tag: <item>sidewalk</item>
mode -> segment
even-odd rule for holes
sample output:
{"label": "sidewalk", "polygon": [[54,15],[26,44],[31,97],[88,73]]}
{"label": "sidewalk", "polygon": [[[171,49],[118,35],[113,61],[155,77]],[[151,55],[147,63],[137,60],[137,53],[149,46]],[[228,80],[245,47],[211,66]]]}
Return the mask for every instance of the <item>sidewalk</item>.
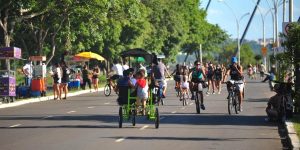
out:
{"label": "sidewalk", "polygon": [[[53,97],[55,96],[51,95],[50,96],[34,98],[25,99],[13,102],[14,103],[8,103],[0,104],[0,109],[6,108],[19,106],[27,104],[40,102],[52,100],[55,98]],[[82,90],[80,91],[75,92],[71,93],[68,93],[68,97],[71,97],[79,95],[88,93],[92,93],[97,92],[93,90],[90,92],[90,90]],[[104,91],[104,88],[99,88],[99,92]]]}

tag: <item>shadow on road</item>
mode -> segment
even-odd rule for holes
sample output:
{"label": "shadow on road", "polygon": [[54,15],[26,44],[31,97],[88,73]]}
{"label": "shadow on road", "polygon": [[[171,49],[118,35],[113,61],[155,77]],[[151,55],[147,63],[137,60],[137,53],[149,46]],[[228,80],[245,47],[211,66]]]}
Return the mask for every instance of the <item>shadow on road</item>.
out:
{"label": "shadow on road", "polygon": [[[167,140],[190,141],[238,141],[251,139],[262,140],[266,140],[279,139],[277,138],[216,138],[200,137],[149,137],[133,136],[129,136],[131,137],[126,137],[126,140]],[[107,138],[117,139],[121,137],[119,137],[109,137]]]}
{"label": "shadow on road", "polygon": [[262,102],[266,103],[267,106],[268,99],[267,98],[263,98],[255,99],[247,98],[249,99],[245,99],[245,102]]}

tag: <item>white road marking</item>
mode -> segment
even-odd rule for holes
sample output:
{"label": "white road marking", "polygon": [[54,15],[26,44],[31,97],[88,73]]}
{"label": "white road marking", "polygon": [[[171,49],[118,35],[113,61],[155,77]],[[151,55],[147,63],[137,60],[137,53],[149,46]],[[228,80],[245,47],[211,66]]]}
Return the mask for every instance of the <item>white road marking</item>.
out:
{"label": "white road marking", "polygon": [[87,107],[90,109],[94,108],[94,106],[89,106],[91,107]]}
{"label": "white road marking", "polygon": [[118,143],[124,141],[125,139],[125,137],[121,138],[120,138],[114,141]]}
{"label": "white road marking", "polygon": [[41,119],[45,119],[53,117],[54,116],[49,115],[49,116],[44,117]]}
{"label": "white road marking", "polygon": [[103,103],[106,105],[110,104],[108,101],[107,103]]}
{"label": "white road marking", "polygon": [[160,117],[160,121],[161,120],[165,119],[165,117]]}
{"label": "white road marking", "polygon": [[174,112],[170,112],[173,114],[177,112],[178,111],[172,111]]}
{"label": "white road marking", "polygon": [[193,105],[193,103],[188,104],[191,105]]}
{"label": "white road marking", "polygon": [[180,108],[183,110],[186,108],[184,107]]}
{"label": "white road marking", "polygon": [[139,129],[142,130],[143,130],[149,127],[149,125],[146,125],[141,128]]}
{"label": "white road marking", "polygon": [[22,125],[20,124],[17,124],[9,126],[11,128],[17,127]]}
{"label": "white road marking", "polygon": [[68,114],[77,112],[75,111],[71,111],[67,112]]}

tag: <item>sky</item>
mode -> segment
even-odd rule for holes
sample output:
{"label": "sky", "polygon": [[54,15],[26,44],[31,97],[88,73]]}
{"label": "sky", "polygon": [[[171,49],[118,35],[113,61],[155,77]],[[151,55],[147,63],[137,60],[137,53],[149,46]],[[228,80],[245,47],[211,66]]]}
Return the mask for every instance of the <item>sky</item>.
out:
{"label": "sky", "polygon": [[[233,38],[237,38],[237,28],[235,18],[232,12],[223,2],[219,2],[219,0],[212,0],[212,1],[208,10],[207,18],[208,22],[213,24],[217,24],[229,34]],[[241,37],[248,22],[257,0],[223,0],[233,9],[238,19],[245,14],[250,12],[250,14],[243,18],[240,22],[240,37]],[[251,40],[255,40],[262,39],[263,33],[262,35],[263,28],[261,16],[258,10],[257,11],[248,30],[248,32],[245,39]],[[273,38],[273,28],[272,17],[271,13],[267,14],[265,21],[266,38]],[[300,0],[294,0],[294,21],[297,21],[300,16]],[[280,33],[282,30],[283,12],[283,8],[281,4],[278,11],[278,27]],[[266,0],[261,0],[260,7],[262,14],[265,14],[270,8]],[[201,6],[204,10],[209,0],[201,0]],[[285,20],[288,21],[288,4],[286,4],[286,15]],[[269,0],[270,4],[274,0]]]}

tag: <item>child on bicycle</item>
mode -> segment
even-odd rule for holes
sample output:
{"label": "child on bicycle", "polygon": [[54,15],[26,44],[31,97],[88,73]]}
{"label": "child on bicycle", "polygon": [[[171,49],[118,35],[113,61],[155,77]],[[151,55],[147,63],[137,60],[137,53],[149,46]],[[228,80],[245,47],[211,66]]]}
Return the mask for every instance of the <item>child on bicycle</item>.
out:
{"label": "child on bicycle", "polygon": [[[189,98],[189,82],[187,81],[187,77],[185,76],[183,76],[183,82],[181,84],[181,90],[182,96],[185,95],[187,95]],[[182,100],[181,98],[180,100]]]}
{"label": "child on bicycle", "polygon": [[138,107],[141,106],[142,106],[143,109],[142,110],[143,115],[145,115],[145,112],[146,102],[148,98],[148,84],[146,79],[145,78],[145,74],[143,70],[140,71],[136,73],[136,77],[137,81],[136,80],[137,94],[137,100],[136,102]]}

